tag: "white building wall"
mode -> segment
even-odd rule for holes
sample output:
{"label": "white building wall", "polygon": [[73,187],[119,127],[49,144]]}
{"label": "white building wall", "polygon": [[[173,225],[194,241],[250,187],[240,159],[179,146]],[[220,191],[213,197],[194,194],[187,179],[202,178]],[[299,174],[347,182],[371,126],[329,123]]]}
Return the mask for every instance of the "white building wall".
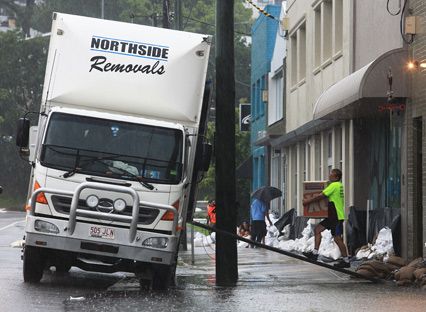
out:
{"label": "white building wall", "polygon": [[[284,75],[283,64],[286,54],[286,47],[285,32],[279,27],[277,32],[273,54],[271,62],[271,69],[268,76],[268,100],[267,119],[268,127],[282,120],[284,116],[283,106],[284,94]],[[279,149],[271,148],[270,159],[270,185],[279,188],[285,194],[284,185],[284,152]],[[270,208],[280,214],[282,214],[284,208],[282,197],[272,201]],[[286,1],[283,1],[281,7],[280,19],[284,16],[286,8]]]}
{"label": "white building wall", "polygon": [[[286,132],[290,132],[312,121],[314,106],[318,98],[326,89],[352,72],[352,48],[353,44],[352,27],[352,0],[296,0],[287,2],[287,15],[289,22],[287,65],[287,79]],[[289,159],[290,173],[286,192],[290,198],[286,199],[286,209],[296,208],[299,216],[303,214],[302,199],[302,188],[304,180],[327,180],[330,168],[340,168],[346,170],[345,166],[351,157],[351,151],[348,144],[344,142],[349,134],[349,123],[343,122],[309,137],[303,138],[298,142],[286,149]],[[348,195],[346,200],[349,204],[351,186],[345,184]],[[346,174],[343,182],[349,182]],[[300,53],[303,47],[305,52]]]}
{"label": "white building wall", "polygon": [[[286,113],[287,121],[287,133],[312,120],[313,109],[317,99],[327,88],[351,73],[352,59],[351,49],[353,36],[350,24],[352,20],[352,0],[297,0],[293,0],[288,2],[287,15],[289,22],[289,40],[287,64],[289,79],[287,79],[287,95],[289,102]],[[336,21],[335,14],[342,17]],[[304,46],[306,51],[300,51]],[[339,7],[339,13],[335,12]]]}
{"label": "white building wall", "polygon": [[[283,84],[284,80],[283,73],[283,62],[286,55],[286,45],[285,34],[281,27],[278,27],[275,43],[274,50],[271,62],[271,70],[268,76],[268,126],[282,119],[284,115],[283,108],[283,92],[284,88]],[[286,7],[286,1],[283,1],[281,8],[280,19],[285,15]]]}

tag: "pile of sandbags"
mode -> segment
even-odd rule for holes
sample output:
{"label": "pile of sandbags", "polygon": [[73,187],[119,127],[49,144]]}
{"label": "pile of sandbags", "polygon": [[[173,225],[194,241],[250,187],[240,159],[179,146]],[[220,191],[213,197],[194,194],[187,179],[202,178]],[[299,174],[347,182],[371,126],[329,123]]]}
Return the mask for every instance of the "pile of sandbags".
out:
{"label": "pile of sandbags", "polygon": [[391,256],[387,257],[383,257],[383,261],[380,259],[367,260],[361,263],[356,270],[356,272],[368,278],[389,279],[394,279],[398,286],[410,285],[414,284],[426,290],[426,260],[422,258],[418,258],[412,261],[408,264],[403,258],[396,256]]}
{"label": "pile of sandbags", "polygon": [[384,226],[379,232],[377,236],[374,241],[374,244],[369,244],[362,247],[356,251],[355,256],[356,259],[367,259],[380,258],[386,255],[390,255],[394,254],[393,246],[392,233],[390,228]]}
{"label": "pile of sandbags", "polygon": [[422,258],[417,258],[409,263],[408,265],[402,267],[395,272],[395,280],[397,285],[400,286],[415,284],[420,287],[426,290],[426,261]]}
{"label": "pile of sandbags", "polygon": [[[386,279],[390,279],[393,277],[393,273],[401,267],[396,261],[390,261],[384,262],[380,260],[375,259],[369,260],[363,262],[356,270],[356,272],[366,277],[373,278]],[[395,258],[403,259],[399,257],[392,256],[388,259]]]}

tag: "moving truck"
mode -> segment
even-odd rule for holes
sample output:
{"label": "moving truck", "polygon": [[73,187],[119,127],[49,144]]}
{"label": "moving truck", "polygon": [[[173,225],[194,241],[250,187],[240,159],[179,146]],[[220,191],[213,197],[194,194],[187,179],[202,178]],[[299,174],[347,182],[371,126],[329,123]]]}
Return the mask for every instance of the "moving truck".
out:
{"label": "moving truck", "polygon": [[211,154],[211,146],[203,141],[209,101],[206,78],[211,36],[58,13],[54,13],[48,55],[41,108],[38,114],[38,125],[32,127],[26,116],[18,121],[17,140],[21,155],[26,155],[32,167],[29,189],[30,208],[27,218],[23,259],[23,276],[25,282],[40,282],[45,269],[55,267],[57,272],[67,272],[73,265],[87,271],[109,272],[134,272],[140,279],[141,285],[156,288],[166,288],[174,281],[179,242],[188,215],[192,216],[198,175],[207,170]]}

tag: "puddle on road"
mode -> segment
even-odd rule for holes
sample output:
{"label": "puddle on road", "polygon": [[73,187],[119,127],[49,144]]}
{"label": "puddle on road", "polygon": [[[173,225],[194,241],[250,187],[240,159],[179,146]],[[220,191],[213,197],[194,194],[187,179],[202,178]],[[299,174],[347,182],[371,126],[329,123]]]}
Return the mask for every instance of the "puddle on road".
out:
{"label": "puddle on road", "polygon": [[[139,282],[137,278],[133,277],[126,278],[109,287],[107,291],[90,294],[81,294],[80,297],[84,297],[84,300],[72,300],[75,298],[69,298],[64,301],[65,311],[135,311],[139,310],[148,311],[209,311],[218,304],[226,306],[229,305],[233,306],[241,300],[234,297],[235,291],[238,287],[240,293],[243,288],[259,287],[259,283],[268,283],[268,278],[253,278],[239,281],[235,287],[219,287],[215,285],[215,276],[209,274],[188,276],[182,275],[178,275],[178,285],[162,292],[156,291],[141,290],[139,287]],[[221,308],[222,311],[229,311],[225,308]]]}

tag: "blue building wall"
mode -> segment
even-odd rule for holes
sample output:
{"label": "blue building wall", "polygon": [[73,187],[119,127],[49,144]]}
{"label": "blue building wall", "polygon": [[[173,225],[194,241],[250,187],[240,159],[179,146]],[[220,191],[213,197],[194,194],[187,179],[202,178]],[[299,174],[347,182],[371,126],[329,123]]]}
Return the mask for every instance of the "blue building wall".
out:
{"label": "blue building wall", "polygon": [[[274,47],[277,29],[279,25],[278,21],[262,15],[260,15],[252,27],[251,70],[251,151],[253,158],[253,174],[252,189],[254,190],[266,184],[265,177],[266,164],[265,166],[266,152],[265,147],[254,146],[254,142],[257,140],[258,132],[266,130],[267,125],[266,121],[266,103],[262,101],[262,90],[267,90],[267,84]],[[267,5],[264,10],[278,19],[280,14],[280,5]]]}

